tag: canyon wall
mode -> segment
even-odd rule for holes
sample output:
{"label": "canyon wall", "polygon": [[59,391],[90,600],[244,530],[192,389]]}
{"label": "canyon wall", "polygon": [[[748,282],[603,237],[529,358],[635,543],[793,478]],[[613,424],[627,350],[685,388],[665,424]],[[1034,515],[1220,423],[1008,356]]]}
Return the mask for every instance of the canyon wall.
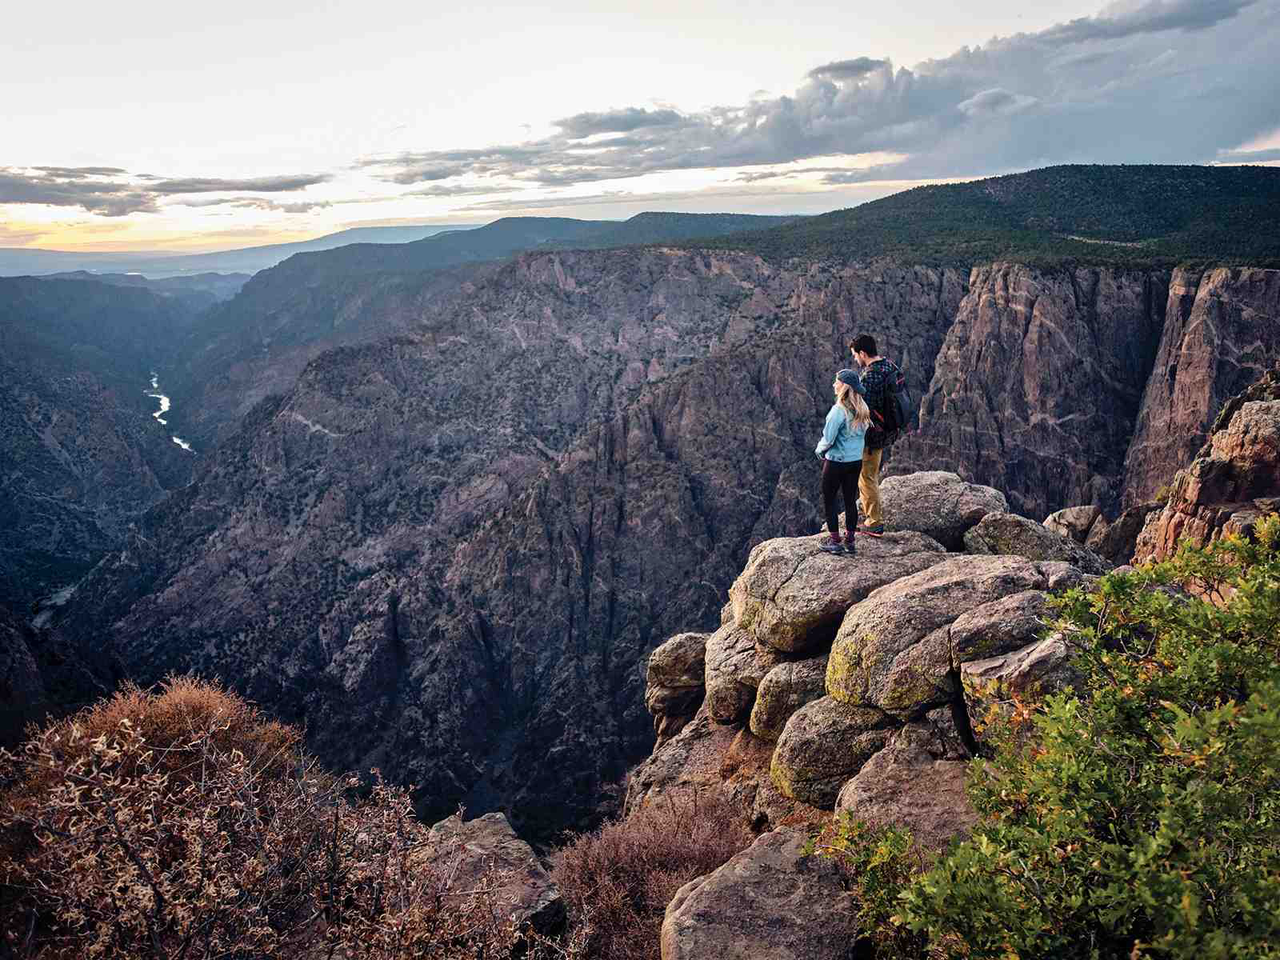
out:
{"label": "canyon wall", "polygon": [[[521,829],[543,836],[600,814],[606,791],[652,745],[642,666],[652,648],[678,630],[715,628],[729,583],[761,540],[816,531],[819,510],[813,442],[850,337],[872,331],[885,355],[901,360],[921,409],[921,431],[894,450],[890,470],[948,469],[1003,490],[1016,508],[1037,516],[1073,503],[1120,504],[1128,437],[1141,419],[1144,378],[1171,338],[1169,276],[1084,268],[1051,274],[1008,263],[960,271],[884,264],[772,264],[752,255],[658,249],[524,255],[439,309],[426,310],[402,337],[328,351],[312,360],[289,392],[256,405],[193,482],[149,513],[126,547],[94,572],[57,628],[75,637],[110,637],[129,674],[145,682],[179,669],[222,678],[287,720],[305,722],[311,746],[336,767],[381,769],[414,786],[424,815],[503,808]],[[1257,317],[1278,315],[1253,282],[1227,276],[1215,296],[1231,301],[1240,283]]]}

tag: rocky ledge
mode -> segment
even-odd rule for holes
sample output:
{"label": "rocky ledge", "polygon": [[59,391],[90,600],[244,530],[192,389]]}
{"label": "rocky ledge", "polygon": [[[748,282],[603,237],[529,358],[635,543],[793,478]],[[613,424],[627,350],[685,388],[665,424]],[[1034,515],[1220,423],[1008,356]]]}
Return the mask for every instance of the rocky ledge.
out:
{"label": "rocky ledge", "polygon": [[1248,536],[1257,520],[1280,509],[1280,363],[1252,386],[1226,403],[1215,422],[1209,438],[1192,463],[1174,476],[1164,507],[1148,516],[1137,543],[1134,562],[1153,561],[1169,557],[1183,537],[1203,545],[1231,533]]}
{"label": "rocky ledge", "polygon": [[[834,808],[870,821],[906,824],[923,846],[938,847],[974,823],[963,793],[964,763],[980,748],[975,730],[989,711],[1028,687],[1068,683],[1065,647],[1046,635],[1050,595],[1093,580],[1110,565],[1074,538],[1009,512],[1003,495],[949,473],[925,472],[892,478],[885,483],[889,531],[883,538],[859,538],[857,556],[834,556],[820,551],[821,536],[767,540],[753,548],[744,570],[730,588],[720,628],[712,634],[677,634],[655,651],[649,661],[647,702],[659,734],[658,746],[631,776],[626,804],[632,811],[676,788],[724,791],[761,830],[825,816]],[[673,904],[668,927],[681,926],[673,917],[690,908]]]}

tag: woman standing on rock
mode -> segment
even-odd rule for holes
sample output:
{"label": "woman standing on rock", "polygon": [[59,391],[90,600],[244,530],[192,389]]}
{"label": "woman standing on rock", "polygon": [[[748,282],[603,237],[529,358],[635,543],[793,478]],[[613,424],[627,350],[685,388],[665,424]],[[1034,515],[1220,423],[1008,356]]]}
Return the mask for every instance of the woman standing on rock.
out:
{"label": "woman standing on rock", "polygon": [[[815,454],[823,460],[821,488],[829,536],[820,548],[824,552],[854,556],[856,551],[855,534],[857,526],[857,499],[865,437],[870,421],[870,412],[863,398],[865,392],[858,374],[849,369],[841,369],[833,382],[835,401],[826,417],[822,438],[815,449]],[[837,491],[843,494],[846,518],[846,536],[841,542],[836,501]]]}

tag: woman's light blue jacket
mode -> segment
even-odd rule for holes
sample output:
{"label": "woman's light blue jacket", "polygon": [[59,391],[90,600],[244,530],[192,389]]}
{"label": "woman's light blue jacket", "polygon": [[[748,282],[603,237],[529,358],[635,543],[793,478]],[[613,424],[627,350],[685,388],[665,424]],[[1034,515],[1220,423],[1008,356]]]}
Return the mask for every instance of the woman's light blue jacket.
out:
{"label": "woman's light blue jacket", "polygon": [[815,453],[818,457],[837,462],[848,462],[861,460],[863,456],[864,444],[867,426],[863,424],[855,429],[850,427],[844,410],[837,402],[831,408],[826,417],[822,437],[815,449]]}

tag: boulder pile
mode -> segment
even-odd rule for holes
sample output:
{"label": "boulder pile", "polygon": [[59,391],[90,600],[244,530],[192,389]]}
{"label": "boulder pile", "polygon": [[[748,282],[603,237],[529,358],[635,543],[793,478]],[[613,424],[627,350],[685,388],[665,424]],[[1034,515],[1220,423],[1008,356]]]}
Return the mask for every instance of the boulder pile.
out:
{"label": "boulder pile", "polygon": [[[1029,687],[1069,683],[1064,645],[1047,635],[1049,595],[1095,580],[1109,564],[1078,541],[1076,529],[1063,522],[1063,532],[1009,513],[1001,493],[940,471],[893,477],[884,483],[888,532],[881,538],[860,538],[856,557],[820,552],[821,536],[773,539],[757,545],[730,590],[720,629],[711,635],[679,634],[658,648],[650,658],[647,702],[660,735],[653,754],[631,776],[626,809],[633,810],[673,789],[701,788],[726,791],[761,830],[839,808],[871,822],[905,823],[923,846],[939,846],[974,822],[963,793],[964,764],[979,747],[974,722]],[[1075,525],[1091,528],[1096,516]]]}

